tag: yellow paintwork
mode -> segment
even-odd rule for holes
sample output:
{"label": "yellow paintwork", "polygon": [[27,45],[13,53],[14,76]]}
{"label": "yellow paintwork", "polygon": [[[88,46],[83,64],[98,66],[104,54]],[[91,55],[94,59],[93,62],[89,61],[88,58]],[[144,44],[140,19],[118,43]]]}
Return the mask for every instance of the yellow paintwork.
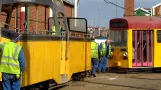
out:
{"label": "yellow paintwork", "polygon": [[[26,86],[51,79],[55,80],[57,84],[61,84],[60,79],[61,74],[69,75],[68,76],[68,80],[70,80],[72,75],[72,74],[85,71],[86,70],[84,69],[89,70],[91,69],[90,48],[90,42],[80,41],[69,41],[68,43],[64,41],[28,41],[26,42],[19,42],[18,44],[22,46],[24,50],[26,61],[26,69],[24,75],[23,73],[22,82],[22,86]],[[1,42],[5,42],[8,41],[4,38],[2,38]],[[86,58],[86,62],[85,64],[85,60]],[[86,67],[85,69],[85,65],[86,63]],[[67,54],[66,52],[67,49]]]}
{"label": "yellow paintwork", "polygon": [[[113,47],[115,50],[113,53],[114,58],[110,60],[109,61],[109,67],[113,67],[128,68],[132,68],[132,39],[133,41],[132,36],[132,29],[129,29],[128,32],[128,62],[125,60],[123,60],[119,57],[121,57],[122,53],[118,51],[121,51],[119,50],[123,47]],[[154,41],[153,48],[154,46],[153,52],[154,50],[153,57],[153,65],[154,69],[156,67],[161,67],[160,59],[161,59],[160,51],[161,49],[161,43],[158,43],[157,40],[157,30],[161,30],[161,29],[154,29],[154,35],[153,39]],[[117,54],[118,52],[119,52],[119,54]]]}
{"label": "yellow paintwork", "polygon": [[129,29],[128,32],[128,40],[127,38],[128,42],[127,41],[128,45],[128,66],[124,66],[126,67],[129,68],[132,68],[132,46],[133,48],[132,43],[133,39],[132,34],[132,29]]}
{"label": "yellow paintwork", "polygon": [[160,62],[161,58],[160,52],[161,48],[161,43],[157,43],[157,30],[161,30],[161,29],[154,29],[154,58],[153,63],[154,67],[161,67],[161,60]]}
{"label": "yellow paintwork", "polygon": [[[121,49],[120,47],[111,47],[115,50],[113,52],[112,50],[113,56],[113,58],[109,60],[108,61],[108,66],[111,67],[123,67],[121,68],[126,67],[128,66],[128,60],[124,60],[123,58],[123,54],[126,52],[124,51],[121,52]],[[122,48],[126,48],[127,47],[122,47]]]}
{"label": "yellow paintwork", "polygon": [[[85,71],[85,57],[86,59],[86,70],[90,70],[91,68],[91,61],[90,56],[91,58],[90,53],[91,55],[90,50],[91,50],[90,46],[90,42],[87,42],[87,46],[85,46],[85,42],[80,42],[70,41],[69,50],[69,55],[68,66],[66,66],[70,69],[68,70],[69,74],[69,78],[70,78],[72,74],[76,72],[80,72]],[[87,47],[86,49],[84,48]],[[86,53],[88,54],[85,54]],[[79,56],[80,55],[82,56]]]}
{"label": "yellow paintwork", "polygon": [[[132,68],[132,29],[131,29],[126,32],[128,33],[127,36],[128,36],[127,43],[127,47],[126,46],[124,47],[113,47],[113,46],[111,47],[115,50],[113,52],[112,50],[113,56],[114,57],[110,60],[109,61],[108,65],[110,66],[108,67],[113,67],[128,68]],[[121,49],[125,49],[123,48],[127,49],[128,57],[128,59],[127,60],[123,59],[123,55],[125,52],[126,51],[121,51]]]}
{"label": "yellow paintwork", "polygon": [[33,84],[44,81],[51,79],[54,79],[59,85],[60,81],[60,66],[61,54],[61,46],[60,48],[61,42],[59,41],[31,41],[27,42],[21,42],[22,47],[24,48],[26,61],[26,69],[24,74],[22,78],[22,86],[25,86]]}

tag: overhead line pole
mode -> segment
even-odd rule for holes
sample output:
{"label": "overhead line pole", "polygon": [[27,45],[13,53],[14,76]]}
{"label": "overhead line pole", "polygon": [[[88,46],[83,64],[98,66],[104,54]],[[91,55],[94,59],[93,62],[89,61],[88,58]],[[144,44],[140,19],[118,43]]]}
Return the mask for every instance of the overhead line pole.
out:
{"label": "overhead line pole", "polygon": [[[116,5],[116,12],[116,17],[118,17],[118,8]],[[117,5],[118,5],[118,1],[116,0],[116,4]]]}

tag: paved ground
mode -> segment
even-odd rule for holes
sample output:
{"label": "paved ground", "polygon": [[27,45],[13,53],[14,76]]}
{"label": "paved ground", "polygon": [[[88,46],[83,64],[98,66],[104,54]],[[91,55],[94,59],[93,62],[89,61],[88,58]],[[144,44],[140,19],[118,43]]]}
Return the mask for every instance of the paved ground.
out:
{"label": "paved ground", "polygon": [[107,74],[98,74],[96,78],[92,77],[90,78],[86,78],[85,81],[81,82],[70,82],[69,81],[68,86],[64,87],[58,90],[161,90],[161,73],[150,73],[134,74],[121,74],[107,73],[109,74],[105,73]]}

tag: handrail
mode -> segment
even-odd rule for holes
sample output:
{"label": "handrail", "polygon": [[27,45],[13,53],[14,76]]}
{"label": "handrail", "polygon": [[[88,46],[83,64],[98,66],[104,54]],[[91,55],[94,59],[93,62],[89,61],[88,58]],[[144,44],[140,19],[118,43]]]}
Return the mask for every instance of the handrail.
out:
{"label": "handrail", "polygon": [[[93,36],[91,34],[87,34],[77,33],[69,32],[69,37],[78,38],[85,38],[89,39]],[[33,30],[35,31],[29,31],[26,33],[31,34],[29,33],[33,34],[37,34],[50,35],[49,33],[53,32],[49,30],[35,30],[37,31]],[[19,31],[23,29],[17,28],[15,27],[3,22],[0,22],[3,24],[18,30],[19,33],[24,33]],[[66,34],[66,32],[61,32],[61,36],[65,36]],[[2,25],[1,27],[3,27]]]}

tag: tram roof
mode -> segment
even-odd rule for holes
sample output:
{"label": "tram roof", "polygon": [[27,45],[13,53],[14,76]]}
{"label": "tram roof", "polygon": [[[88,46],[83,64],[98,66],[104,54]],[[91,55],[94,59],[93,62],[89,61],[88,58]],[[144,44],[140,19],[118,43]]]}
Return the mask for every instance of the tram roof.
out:
{"label": "tram roof", "polygon": [[[125,25],[127,29],[157,29],[161,28],[161,18],[160,17],[152,16],[128,16],[130,17],[120,18],[115,18],[110,20],[110,30],[112,28],[119,29],[120,26],[118,24],[118,27],[115,27],[111,26],[111,22],[117,22],[115,21],[120,22],[124,22],[127,24]],[[120,27],[123,28],[123,27],[124,26]]]}

